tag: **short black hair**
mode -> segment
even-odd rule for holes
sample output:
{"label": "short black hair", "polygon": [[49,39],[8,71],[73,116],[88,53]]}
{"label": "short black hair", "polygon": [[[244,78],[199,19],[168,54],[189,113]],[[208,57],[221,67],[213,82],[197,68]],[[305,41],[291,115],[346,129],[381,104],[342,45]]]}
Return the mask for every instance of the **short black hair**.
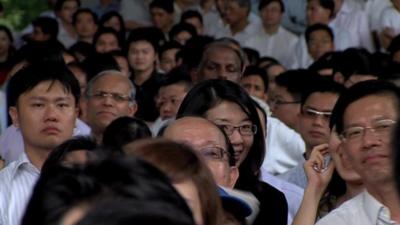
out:
{"label": "short black hair", "polygon": [[315,24],[308,27],[307,28],[305,32],[305,37],[307,44],[309,43],[311,36],[312,33],[318,31],[323,31],[327,32],[331,39],[332,43],[334,42],[334,34],[331,28],[328,26],[324,24]]}
{"label": "short black hair", "polygon": [[120,117],[111,122],[105,129],[103,133],[103,138],[102,142],[104,146],[108,147],[116,151],[122,151],[123,146],[132,142],[139,140],[139,139],[150,138],[153,136],[149,128],[144,121],[135,118],[124,116],[125,117]]}
{"label": "short black hair", "polygon": [[101,16],[98,25],[99,23],[100,27],[105,27],[105,23],[111,19],[111,18],[116,17],[119,21],[121,30],[118,32],[119,33],[121,41],[124,42],[125,40],[126,29],[123,17],[122,18],[121,14],[115,11],[110,11]]}
{"label": "short black hair", "polygon": [[[331,14],[330,13],[330,17],[333,17],[334,16],[335,4],[334,0],[318,0],[320,5],[324,8],[330,10]],[[307,2],[309,2],[312,0],[307,0]]]}
{"label": "short black hair", "polygon": [[179,43],[175,41],[170,41],[168,42],[167,42],[160,47],[158,52],[159,54],[160,59],[161,58],[162,54],[167,51],[171,49],[177,49],[182,50],[183,46]]}
{"label": "short black hair", "polygon": [[86,13],[91,15],[94,23],[97,24],[98,24],[98,19],[97,14],[94,13],[91,9],[87,8],[82,8],[78,9],[73,15],[72,22],[73,25],[76,25],[77,19],[79,15],[79,14]]}
{"label": "short black hair", "polygon": [[118,42],[118,45],[122,50],[124,41],[118,32],[114,29],[110,27],[100,27],[96,32],[94,35],[93,40],[93,45],[96,45],[97,42],[101,35],[102,36],[104,34],[110,34],[114,35]]}
{"label": "short black hair", "polygon": [[339,52],[327,52],[313,63],[310,65],[308,69],[314,71],[318,73],[320,70],[327,69],[333,69],[340,54]]}
{"label": "short black hair", "polygon": [[77,2],[79,8],[81,5],[81,1],[79,0],[57,0],[54,6],[54,11],[56,11],[56,12],[61,10],[64,3],[68,1],[73,1]]}
{"label": "short black hair", "polygon": [[45,35],[46,34],[50,35],[50,39],[55,40],[53,39],[57,39],[57,34],[58,36],[59,29],[57,21],[53,18],[47,17],[39,17],[34,20],[33,19],[32,25],[35,27],[39,27],[42,31]]}
{"label": "short black hair", "polygon": [[310,84],[309,88],[304,93],[301,97],[301,105],[302,107],[310,95],[317,92],[324,93],[330,93],[337,94],[338,96],[346,89],[343,85],[336,82],[331,79],[330,77],[326,76],[314,75],[317,76],[313,79],[314,81]]}
{"label": "short black hair", "polygon": [[170,14],[174,13],[174,4],[173,0],[154,0],[150,3],[149,8],[150,10],[154,8],[158,8],[162,9],[168,13]]}
{"label": "short black hair", "polygon": [[134,42],[143,41],[150,43],[153,47],[155,52],[157,53],[160,45],[164,44],[165,40],[164,33],[163,35],[162,31],[157,28],[153,27],[140,27],[131,31],[127,39],[126,45],[127,45],[126,49],[129,49],[130,44]]}
{"label": "short black hair", "polygon": [[245,54],[247,58],[248,63],[251,65],[257,65],[258,62],[260,58],[260,54],[258,50],[251,48],[247,47],[243,47],[242,49]]}
{"label": "short black hair", "polygon": [[260,11],[265,7],[274,2],[280,3],[279,4],[281,8],[281,12],[284,13],[285,11],[285,7],[283,2],[281,1],[283,0],[260,0],[258,8],[259,11],[260,9]]}
{"label": "short black hair", "polygon": [[342,52],[337,58],[334,68],[334,74],[340,72],[346,81],[354,74],[365,75],[376,75],[374,72],[374,63],[371,59],[371,54],[367,50],[363,49],[349,48]]}
{"label": "short black hair", "polygon": [[354,102],[364,97],[372,95],[385,95],[392,96],[394,99],[395,108],[397,109],[397,114],[400,115],[400,89],[392,83],[386,81],[378,80],[368,80],[355,84],[341,94],[332,112],[330,124],[331,129],[336,125],[336,129],[339,134],[343,132],[344,126],[344,114],[348,106]]}
{"label": "short black hair", "polygon": [[74,55],[74,56],[78,58],[77,55],[79,54],[83,56],[85,60],[88,56],[94,54],[95,50],[93,45],[87,42],[79,41],[78,41],[69,48],[69,52]]}
{"label": "short black hair", "polygon": [[242,79],[249,76],[254,75],[259,76],[261,78],[265,88],[265,92],[269,91],[268,90],[269,81],[266,73],[265,70],[260,68],[256,66],[247,66],[245,70],[241,79]]}
{"label": "short black hair", "polygon": [[202,25],[203,23],[203,18],[201,14],[196,10],[188,10],[184,12],[183,12],[180,19],[180,23],[186,22],[187,19],[193,18],[197,18],[201,23]]}
{"label": "short black hair", "polygon": [[310,85],[313,79],[314,78],[318,76],[319,75],[315,72],[309,70],[303,69],[299,69],[297,70],[289,70],[279,75],[275,78],[276,85],[286,88],[288,92],[292,95],[296,102],[297,101],[301,101],[302,97],[309,88]]}
{"label": "short black hair", "polygon": [[183,23],[175,24],[171,29],[169,32],[169,36],[170,40],[173,40],[175,36],[176,36],[180,33],[185,31],[187,32],[193,37],[198,35],[197,32],[196,28],[191,24],[184,22]]}
{"label": "short black hair", "polygon": [[190,74],[186,72],[183,68],[178,67],[173,69],[167,74],[166,75],[165,74],[160,83],[160,88],[176,84],[180,84],[184,86],[186,91],[188,92],[192,87],[192,83],[191,79]]}
{"label": "short black hair", "polygon": [[21,95],[35,88],[39,84],[46,81],[51,81],[53,85],[53,83],[57,81],[61,83],[61,84],[65,90],[73,95],[76,105],[78,104],[80,95],[80,87],[78,81],[72,73],[66,66],[66,65],[54,63],[55,64],[42,64],[38,63],[38,64],[29,65],[19,70],[9,81],[7,89],[7,103],[11,106],[17,106],[18,100]]}

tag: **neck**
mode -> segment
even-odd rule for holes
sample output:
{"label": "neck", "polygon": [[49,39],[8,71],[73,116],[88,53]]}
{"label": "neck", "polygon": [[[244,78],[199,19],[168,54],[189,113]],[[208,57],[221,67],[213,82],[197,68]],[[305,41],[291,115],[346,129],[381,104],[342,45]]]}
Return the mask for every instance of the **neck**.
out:
{"label": "neck", "polygon": [[232,34],[235,34],[244,30],[249,23],[247,18],[244,20],[240,20],[238,23],[230,25],[230,27]]}
{"label": "neck", "polygon": [[152,68],[149,69],[141,71],[135,71],[134,74],[134,82],[135,84],[140,86],[151,77],[152,74],[154,69]]}
{"label": "neck", "polygon": [[273,34],[277,33],[279,28],[279,24],[275,25],[269,26],[264,26],[264,31],[268,34]]}
{"label": "neck", "polygon": [[25,146],[25,151],[30,162],[39,170],[41,170],[42,167],[49,154],[52,150],[53,149],[36,149]]}
{"label": "neck", "polygon": [[101,131],[96,131],[92,130],[92,134],[91,134],[94,139],[95,140],[97,144],[101,144],[102,143],[103,135],[103,131],[105,130]]}
{"label": "neck", "polygon": [[62,23],[64,27],[64,28],[67,32],[68,33],[72,36],[76,36],[75,28],[74,28],[72,24],[67,23],[63,21],[62,22]]}
{"label": "neck", "polygon": [[397,191],[396,185],[394,181],[393,179],[393,181],[384,182],[384,183],[380,182],[379,184],[367,185],[366,183],[366,188],[371,195],[378,200],[378,201],[389,209],[391,215],[391,219],[397,222],[398,223],[400,223],[400,197]]}

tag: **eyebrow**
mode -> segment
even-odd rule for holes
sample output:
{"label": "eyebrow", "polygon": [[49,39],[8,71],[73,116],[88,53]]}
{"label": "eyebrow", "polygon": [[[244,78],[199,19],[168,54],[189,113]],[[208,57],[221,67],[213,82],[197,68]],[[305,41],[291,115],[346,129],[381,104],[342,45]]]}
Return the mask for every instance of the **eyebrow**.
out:
{"label": "eyebrow", "polygon": [[304,106],[305,109],[309,109],[321,112],[332,112],[333,109],[319,109],[315,107],[311,106]]}

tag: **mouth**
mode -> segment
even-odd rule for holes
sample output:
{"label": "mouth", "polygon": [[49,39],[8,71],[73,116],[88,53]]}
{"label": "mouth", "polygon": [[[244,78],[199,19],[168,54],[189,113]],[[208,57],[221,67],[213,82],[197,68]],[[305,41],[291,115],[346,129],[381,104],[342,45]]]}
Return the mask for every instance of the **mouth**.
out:
{"label": "mouth", "polygon": [[113,113],[108,111],[101,111],[97,113],[97,116],[102,116],[113,117],[117,116]]}
{"label": "mouth", "polygon": [[42,133],[49,135],[55,135],[61,132],[60,131],[58,128],[57,128],[53,126],[48,126],[41,130]]}
{"label": "mouth", "polygon": [[321,138],[325,137],[325,134],[323,132],[317,131],[310,131],[309,133],[312,137],[317,138]]}
{"label": "mouth", "polygon": [[373,164],[378,163],[387,158],[386,156],[378,154],[371,154],[373,155],[369,155],[364,158],[362,162],[364,164]]}

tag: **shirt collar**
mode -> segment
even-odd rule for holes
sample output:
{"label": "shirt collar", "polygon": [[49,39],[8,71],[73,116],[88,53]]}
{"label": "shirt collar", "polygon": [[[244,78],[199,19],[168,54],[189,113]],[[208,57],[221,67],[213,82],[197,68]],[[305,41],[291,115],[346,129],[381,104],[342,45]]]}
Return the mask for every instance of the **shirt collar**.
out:
{"label": "shirt collar", "polygon": [[390,218],[390,213],[389,209],[382,204],[371,195],[365,190],[363,193],[363,206],[367,216],[372,223],[373,224],[383,224],[378,222],[380,220],[388,224],[392,223],[391,219]]}
{"label": "shirt collar", "polygon": [[27,169],[25,170],[30,170],[38,174],[41,172],[30,162],[30,161],[27,156],[25,152],[23,152],[18,158],[15,162],[15,166],[12,170],[11,173],[11,177],[14,178],[20,170]]}

